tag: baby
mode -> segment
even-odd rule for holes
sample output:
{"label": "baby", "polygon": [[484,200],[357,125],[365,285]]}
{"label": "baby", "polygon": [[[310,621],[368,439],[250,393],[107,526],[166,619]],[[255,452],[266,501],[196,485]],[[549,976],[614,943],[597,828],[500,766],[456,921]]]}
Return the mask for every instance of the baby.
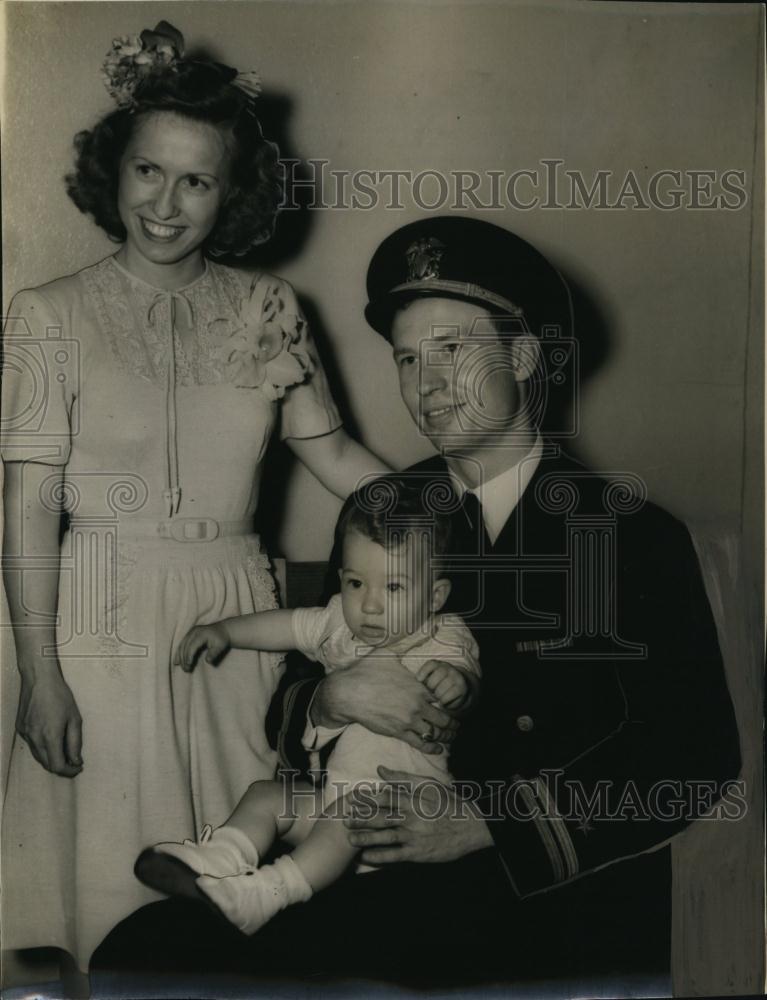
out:
{"label": "baby", "polygon": [[[448,515],[426,509],[422,493],[404,478],[391,475],[377,479],[348,498],[340,514],[336,531],[342,546],[341,590],[326,607],[261,612],[193,628],[182,641],[178,655],[184,669],[191,670],[204,649],[208,663],[220,660],[230,648],[284,651],[295,648],[330,671],[347,668],[370,654],[395,656],[430,690],[437,704],[452,711],[468,708],[476,692],[479,678],[478,651],[470,632],[456,616],[438,614],[450,593],[450,581],[436,572],[432,558],[446,553],[451,525]],[[342,816],[348,815],[347,793],[375,786],[378,765],[422,775],[450,785],[446,750],[430,756],[398,739],[377,734],[353,723],[343,730],[330,755],[323,791],[298,783],[289,797],[282,782],[261,780],[251,785],[226,823],[214,831],[205,826],[198,842],[162,843],[143,853],[136,865],[137,876],[157,889],[178,891],[172,879],[179,862],[189,870],[197,888],[240,930],[251,935],[287,905],[306,900],[338,879],[354,860],[358,851],[349,844]],[[295,849],[270,864],[258,865],[277,837]]]}

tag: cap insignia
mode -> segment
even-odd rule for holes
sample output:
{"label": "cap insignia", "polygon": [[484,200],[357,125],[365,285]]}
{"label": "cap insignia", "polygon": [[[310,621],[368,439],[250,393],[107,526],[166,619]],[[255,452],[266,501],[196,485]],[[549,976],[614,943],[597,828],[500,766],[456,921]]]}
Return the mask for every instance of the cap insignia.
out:
{"label": "cap insignia", "polygon": [[412,244],[406,252],[406,256],[408,267],[408,281],[417,281],[438,278],[440,262],[447,247],[435,237],[421,238]]}

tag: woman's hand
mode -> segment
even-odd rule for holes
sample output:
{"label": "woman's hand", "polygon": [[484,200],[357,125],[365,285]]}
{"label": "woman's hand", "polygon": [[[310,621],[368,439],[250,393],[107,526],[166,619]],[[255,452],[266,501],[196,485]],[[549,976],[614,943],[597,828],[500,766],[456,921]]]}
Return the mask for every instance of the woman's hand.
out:
{"label": "woman's hand", "polygon": [[452,789],[431,778],[393,770],[380,766],[378,770],[380,776],[389,784],[377,791],[358,791],[352,800],[352,816],[343,821],[349,830],[348,839],[352,845],[362,850],[360,859],[364,864],[381,865],[397,862],[448,862],[493,844],[486,822],[471,804],[458,799]]}
{"label": "woman's hand", "polygon": [[329,674],[318,686],[310,709],[313,725],[336,728],[356,722],[377,733],[398,738],[426,753],[438,753],[454,738],[458,724],[444,709],[434,703],[434,694],[393,656],[369,654],[352,667]]}
{"label": "woman's hand", "polygon": [[17,731],[26,742],[34,758],[48,771],[66,777],[75,777],[82,769],[82,720],[73,694],[58,670],[50,670],[34,676],[31,671],[22,671],[21,688],[16,724]]}
{"label": "woman's hand", "polygon": [[180,643],[175,660],[187,673],[193,671],[199,655],[203,649],[207,650],[205,657],[206,662],[210,664],[216,663],[231,649],[231,643],[227,630],[221,623],[202,626],[198,626],[191,629]]}
{"label": "woman's hand", "polygon": [[5,529],[3,543],[3,572],[14,635],[21,686],[16,729],[26,741],[34,758],[46,769],[61,776],[74,777],[81,769],[82,722],[75,700],[55,658],[43,654],[43,649],[55,647],[56,635],[53,623],[56,619],[59,572],[59,544],[60,512],[53,504],[42,502],[40,497],[55,497],[63,479],[63,466],[53,467],[42,463],[9,461],[5,466]]}

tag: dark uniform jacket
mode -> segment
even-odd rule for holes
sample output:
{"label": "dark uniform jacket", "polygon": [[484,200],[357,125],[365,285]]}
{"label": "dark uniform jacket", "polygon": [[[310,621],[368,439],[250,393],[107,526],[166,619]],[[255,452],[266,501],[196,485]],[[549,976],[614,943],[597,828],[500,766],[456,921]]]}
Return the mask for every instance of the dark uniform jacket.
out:
{"label": "dark uniform jacket", "polygon": [[[479,642],[482,675],[480,703],[462,723],[451,753],[451,770],[467,794],[479,801],[506,872],[511,898],[537,900],[529,909],[551,925],[552,933],[569,934],[601,906],[601,923],[619,922],[630,912],[646,925],[654,906],[667,913],[670,896],[669,856],[658,847],[713,806],[734,819],[742,805],[730,784],[740,767],[738,738],[714,624],[690,537],[683,524],[642,497],[642,482],[630,475],[606,481],[548,445],[533,477],[493,546],[464,510],[456,510],[451,610],[462,614]],[[316,680],[288,681],[276,695],[269,721],[270,735],[287,767],[306,765],[300,742]],[[444,461],[438,456],[408,470],[415,477],[452,489]]]}

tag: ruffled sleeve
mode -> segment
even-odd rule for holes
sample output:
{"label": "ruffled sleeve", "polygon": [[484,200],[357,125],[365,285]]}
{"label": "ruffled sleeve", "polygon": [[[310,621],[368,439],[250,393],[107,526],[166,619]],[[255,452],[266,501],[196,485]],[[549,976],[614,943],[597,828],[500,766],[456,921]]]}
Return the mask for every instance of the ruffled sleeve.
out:
{"label": "ruffled sleeve", "polygon": [[2,421],[0,448],[4,462],[30,461],[57,466],[65,465],[70,457],[74,408],[80,362],[78,343],[67,334],[60,318],[47,298],[37,290],[26,290],[17,294],[10,304],[3,332]]}
{"label": "ruffled sleeve", "polygon": [[321,663],[328,670],[335,668],[323,654],[323,647],[330,636],[345,624],[340,595],[334,595],[326,607],[304,608],[295,608],[292,615],[292,623],[295,648],[310,660]]}
{"label": "ruffled sleeve", "polygon": [[306,373],[303,380],[288,387],[282,400],[280,436],[283,440],[289,438],[309,438],[324,435],[338,428],[342,422],[331,394],[326,376],[307,322],[291,285],[283,279],[272,279],[264,301],[264,319],[268,322],[276,321],[281,324],[292,340],[291,352],[302,358]]}

